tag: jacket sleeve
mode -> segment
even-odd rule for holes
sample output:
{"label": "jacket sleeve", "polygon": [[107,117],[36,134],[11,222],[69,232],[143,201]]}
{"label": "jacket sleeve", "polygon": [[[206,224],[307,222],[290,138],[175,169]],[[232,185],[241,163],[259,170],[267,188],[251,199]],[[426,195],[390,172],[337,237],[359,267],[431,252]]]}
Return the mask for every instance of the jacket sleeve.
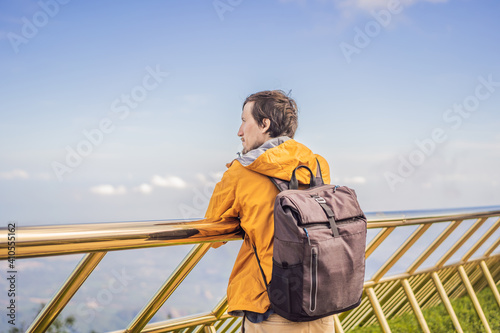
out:
{"label": "jacket sleeve", "polygon": [[[211,219],[216,223],[219,221],[231,220],[234,225],[234,230],[240,227],[239,219],[240,204],[236,197],[238,184],[238,173],[234,165],[225,172],[221,180],[216,185],[209,203],[205,216],[206,219]],[[219,247],[224,243],[214,243],[213,247]]]}

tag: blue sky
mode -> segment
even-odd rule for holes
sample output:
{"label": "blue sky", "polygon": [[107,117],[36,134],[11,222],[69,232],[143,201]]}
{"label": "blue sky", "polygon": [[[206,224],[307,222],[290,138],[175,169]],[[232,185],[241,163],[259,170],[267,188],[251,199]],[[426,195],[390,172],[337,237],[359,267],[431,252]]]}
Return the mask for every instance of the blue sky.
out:
{"label": "blue sky", "polygon": [[335,182],[356,189],[364,211],[377,211],[498,205],[500,201],[500,122],[499,3],[495,1],[393,1],[391,5],[382,0],[160,1],[97,2],[42,0],[38,1],[3,1],[0,5],[0,115],[0,221],[16,220],[21,225],[202,217],[214,184],[241,147],[237,134],[242,102],[250,93],[270,89],[289,90],[299,105],[299,129],[295,138],[329,160]]}

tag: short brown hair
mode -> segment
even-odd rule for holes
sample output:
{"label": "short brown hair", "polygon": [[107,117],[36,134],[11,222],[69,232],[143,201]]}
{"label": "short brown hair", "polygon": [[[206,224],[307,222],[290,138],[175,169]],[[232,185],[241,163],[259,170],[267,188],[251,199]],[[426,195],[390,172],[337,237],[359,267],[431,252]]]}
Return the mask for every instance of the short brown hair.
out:
{"label": "short brown hair", "polygon": [[289,97],[281,90],[274,90],[270,91],[261,91],[248,96],[243,104],[243,108],[248,102],[254,102],[252,110],[252,114],[257,123],[262,127],[264,119],[270,119],[270,126],[267,132],[273,138],[281,136],[286,136],[293,138],[298,125],[298,111],[296,103],[293,99]]}

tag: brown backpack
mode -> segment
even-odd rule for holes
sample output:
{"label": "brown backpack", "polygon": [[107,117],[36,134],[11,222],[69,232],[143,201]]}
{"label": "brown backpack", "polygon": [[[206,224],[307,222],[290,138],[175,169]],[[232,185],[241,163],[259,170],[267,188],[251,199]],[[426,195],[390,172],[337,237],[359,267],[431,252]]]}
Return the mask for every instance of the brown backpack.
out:
{"label": "brown backpack", "polygon": [[[364,281],[366,234],[367,225],[365,216],[359,206],[355,192],[346,186],[324,185],[319,164],[316,178],[307,166],[298,166],[293,172],[290,182],[274,178],[270,178],[280,191],[275,200],[274,213],[274,242],[272,280],[268,285],[261,266],[261,271],[273,309],[277,314],[291,321],[309,321],[355,308],[360,304]],[[310,187],[304,190],[299,190],[295,172],[300,168],[306,168],[311,174]],[[255,254],[260,265],[260,261],[254,248]]]}

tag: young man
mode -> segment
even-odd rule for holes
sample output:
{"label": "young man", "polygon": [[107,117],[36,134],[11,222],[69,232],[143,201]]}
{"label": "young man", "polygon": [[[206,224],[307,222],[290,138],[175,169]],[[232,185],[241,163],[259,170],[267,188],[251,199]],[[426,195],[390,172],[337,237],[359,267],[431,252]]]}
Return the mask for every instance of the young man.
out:
{"label": "young man", "polygon": [[[273,177],[290,181],[293,170],[300,165],[305,165],[315,171],[319,162],[325,185],[330,183],[329,165],[324,159],[293,139],[297,126],[297,107],[295,101],[287,96],[281,91],[262,91],[249,96],[243,104],[242,123],[237,134],[241,139],[243,147],[242,155],[230,163],[222,179],[216,186],[206,213],[206,218],[239,217],[240,225],[246,234],[231,274],[227,291],[228,299],[228,314],[236,316],[244,316],[242,328],[243,332],[334,332],[333,317],[329,316],[314,321],[297,323],[289,321],[273,312],[261,271],[253,249],[255,247],[267,281],[271,281],[272,267],[274,224],[273,215],[275,197],[280,192],[268,177]],[[309,184],[309,173],[303,168],[296,172],[300,184]]]}

